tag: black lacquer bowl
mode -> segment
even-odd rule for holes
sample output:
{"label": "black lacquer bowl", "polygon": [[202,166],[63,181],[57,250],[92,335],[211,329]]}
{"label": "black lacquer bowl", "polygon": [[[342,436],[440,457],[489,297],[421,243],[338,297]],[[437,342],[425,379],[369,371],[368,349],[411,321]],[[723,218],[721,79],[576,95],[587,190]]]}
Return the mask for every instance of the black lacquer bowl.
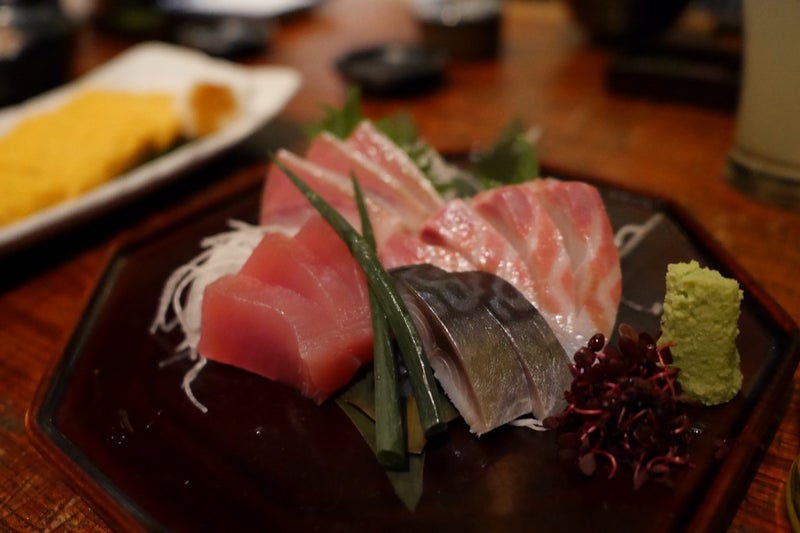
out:
{"label": "black lacquer bowl", "polygon": [[666,264],[694,259],[740,281],[745,292],[738,345],[742,358],[743,390],[732,402],[718,407],[690,409],[695,434],[689,448],[694,467],[676,472],[673,487],[652,483],[634,491],[629,470],[621,470],[613,479],[587,478],[559,462],[552,433],[505,427],[477,439],[461,422],[452,423],[444,438],[429,443],[426,456],[424,492],[413,513],[400,502],[366,443],[334,402],[319,407],[288,388],[230,367],[209,363],[192,388],[209,410],[205,415],[190,404],[179,386],[190,363],[159,367],[159,362],[171,355],[176,339],[147,333],[164,282],[171,270],[196,255],[200,238],[224,230],[229,218],[255,220],[260,194],[254,189],[207,208],[164,231],[133,238],[115,254],[65,353],[42,384],[29,418],[29,428],[39,449],[57,463],[111,524],[122,529],[214,531],[258,530],[263,531],[578,531],[591,524],[593,531],[723,530],[732,518],[779,421],[799,355],[797,327],[695,223],[670,202],[601,186],[613,226],[653,222],[653,229],[623,262],[623,301],[618,319],[650,332],[657,332],[659,317],[642,309],[663,300]]}

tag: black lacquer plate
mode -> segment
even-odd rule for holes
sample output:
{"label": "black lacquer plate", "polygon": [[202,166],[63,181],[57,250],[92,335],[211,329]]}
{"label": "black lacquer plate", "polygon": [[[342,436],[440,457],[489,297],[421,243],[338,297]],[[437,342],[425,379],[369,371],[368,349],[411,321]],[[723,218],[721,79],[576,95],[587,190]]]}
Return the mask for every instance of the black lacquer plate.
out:
{"label": "black lacquer plate", "polygon": [[695,223],[670,202],[601,186],[614,227],[655,221],[649,235],[623,261],[623,302],[618,319],[646,331],[657,332],[659,317],[642,309],[663,300],[666,264],[693,259],[740,280],[745,293],[738,341],[745,379],[741,393],[725,406],[691,409],[695,435],[689,448],[694,467],[676,472],[673,487],[652,483],[634,491],[629,470],[621,470],[614,479],[587,478],[559,462],[553,434],[506,427],[477,439],[461,422],[454,422],[444,437],[428,444],[423,495],[413,513],[400,502],[364,440],[334,403],[318,406],[283,386],[233,368],[209,363],[192,388],[209,410],[205,415],[190,404],[179,386],[189,362],[160,368],[158,362],[170,356],[177,339],[147,333],[167,274],[197,253],[200,238],[226,229],[228,218],[255,219],[259,195],[257,190],[228,199],[162,231],[131,240],[114,256],[65,354],[43,382],[31,411],[29,427],[38,447],[59,466],[113,526],[123,529],[210,531],[577,531],[590,526],[593,531],[723,530],[729,523],[779,422],[800,353],[797,327]]}

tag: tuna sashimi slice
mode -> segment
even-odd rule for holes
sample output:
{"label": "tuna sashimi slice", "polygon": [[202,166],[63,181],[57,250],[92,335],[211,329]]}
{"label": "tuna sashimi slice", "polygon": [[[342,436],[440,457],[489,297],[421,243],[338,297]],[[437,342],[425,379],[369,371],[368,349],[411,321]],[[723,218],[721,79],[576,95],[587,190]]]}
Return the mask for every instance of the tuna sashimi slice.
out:
{"label": "tuna sashimi slice", "polygon": [[235,366],[297,388],[303,395],[321,403],[350,380],[362,364],[364,351],[371,353],[373,343],[355,342],[352,335],[340,328],[336,320],[321,311],[317,304],[286,288],[269,285],[249,276],[239,274],[224,276],[207,287],[203,298],[201,331],[198,352],[208,359]]}
{"label": "tuna sashimi slice", "polygon": [[420,233],[421,239],[428,243],[449,248],[461,254],[479,270],[495,274],[513,285],[530,299],[534,296],[533,281],[525,263],[518,252],[507,239],[484,219],[463,199],[454,199],[447,202],[444,207],[427,221]]}
{"label": "tuna sashimi slice", "polygon": [[[354,324],[366,325],[362,334],[370,338],[368,300],[352,272],[359,268],[344,244],[317,214],[311,218],[295,236],[289,237],[281,233],[266,233],[239,272],[267,284],[285,287],[314,302],[346,328]],[[302,233],[307,240],[310,225],[314,231],[326,231],[325,235],[345,250],[342,254],[322,256],[297,237]],[[342,278],[342,273],[348,273],[348,279]]]}
{"label": "tuna sashimi slice", "polygon": [[548,178],[531,181],[530,187],[559,229],[563,236],[567,251],[570,257],[574,274],[579,318],[590,321],[598,332],[604,333],[607,337],[611,335],[615,322],[621,294],[621,270],[618,250],[614,242],[613,231],[601,196],[596,188],[584,182],[559,180]]}
{"label": "tuna sashimi slice", "polygon": [[354,174],[357,178],[366,196],[380,198],[384,204],[392,207],[405,218],[410,221],[419,223],[432,213],[433,209],[429,208],[398,180],[354,148],[327,132],[323,132],[313,140],[306,155],[309,161],[334,172],[349,178]]}
{"label": "tuna sashimi slice", "polygon": [[328,287],[333,294],[338,305],[337,315],[344,321],[354,324],[361,324],[365,334],[371,338],[372,332],[368,292],[366,278],[361,268],[344,242],[321,216],[317,215],[310,218],[292,239],[297,246],[304,248],[310,256],[309,261],[337,271],[339,280],[336,284]]}
{"label": "tuna sashimi slice", "polygon": [[405,151],[400,148],[391,140],[383,134],[369,121],[364,120],[360,123],[348,138],[346,142],[368,158],[383,168],[397,179],[402,186],[427,206],[430,211],[438,210],[444,203],[441,197]]}
{"label": "tuna sashimi slice", "polygon": [[266,233],[241,268],[240,273],[257,279],[263,283],[285,287],[306,298],[328,307],[335,307],[337,297],[331,292],[342,283],[338,273],[324,265],[314,264],[315,259],[305,247],[297,245],[294,239],[282,233]]}

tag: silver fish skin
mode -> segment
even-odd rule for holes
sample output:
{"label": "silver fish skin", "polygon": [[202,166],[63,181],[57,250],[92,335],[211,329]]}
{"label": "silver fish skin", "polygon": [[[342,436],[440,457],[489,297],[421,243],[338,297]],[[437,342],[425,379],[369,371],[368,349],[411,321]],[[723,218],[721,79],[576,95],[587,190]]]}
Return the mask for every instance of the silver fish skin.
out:
{"label": "silver fish skin", "polygon": [[464,272],[454,274],[468,284],[484,289],[482,302],[499,322],[511,340],[516,355],[527,381],[531,396],[532,413],[539,421],[562,410],[568,405],[563,395],[571,386],[573,377],[569,369],[571,359],[543,316],[524,295],[503,279],[485,272]]}
{"label": "silver fish skin", "polygon": [[558,411],[565,405],[563,396],[570,384],[569,359],[544,319],[530,302],[515,288],[503,279],[486,272],[450,273],[431,265],[412,265],[391,270],[400,292],[422,336],[428,358],[443,389],[473,432],[480,435],[530,413],[540,419]]}

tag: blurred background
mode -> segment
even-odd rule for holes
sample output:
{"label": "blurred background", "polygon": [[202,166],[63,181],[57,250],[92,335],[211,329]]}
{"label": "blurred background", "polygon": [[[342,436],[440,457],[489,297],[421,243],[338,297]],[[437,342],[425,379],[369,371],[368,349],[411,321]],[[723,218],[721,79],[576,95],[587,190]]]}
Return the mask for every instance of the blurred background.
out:
{"label": "blurred background", "polygon": [[[278,20],[325,2],[307,0],[0,0],[0,105],[12,104],[63,82],[70,73],[71,41],[77,28],[85,25],[133,39],[160,39],[204,50],[211,55],[237,59],[267,48]],[[610,91],[725,108],[735,107],[740,74],[741,36],[741,0],[531,0],[566,3],[579,33],[586,39],[586,45],[611,48],[615,53],[608,67],[607,82]],[[502,0],[408,0],[417,15],[427,44],[447,51],[454,59],[485,59],[498,52],[499,24]]]}

